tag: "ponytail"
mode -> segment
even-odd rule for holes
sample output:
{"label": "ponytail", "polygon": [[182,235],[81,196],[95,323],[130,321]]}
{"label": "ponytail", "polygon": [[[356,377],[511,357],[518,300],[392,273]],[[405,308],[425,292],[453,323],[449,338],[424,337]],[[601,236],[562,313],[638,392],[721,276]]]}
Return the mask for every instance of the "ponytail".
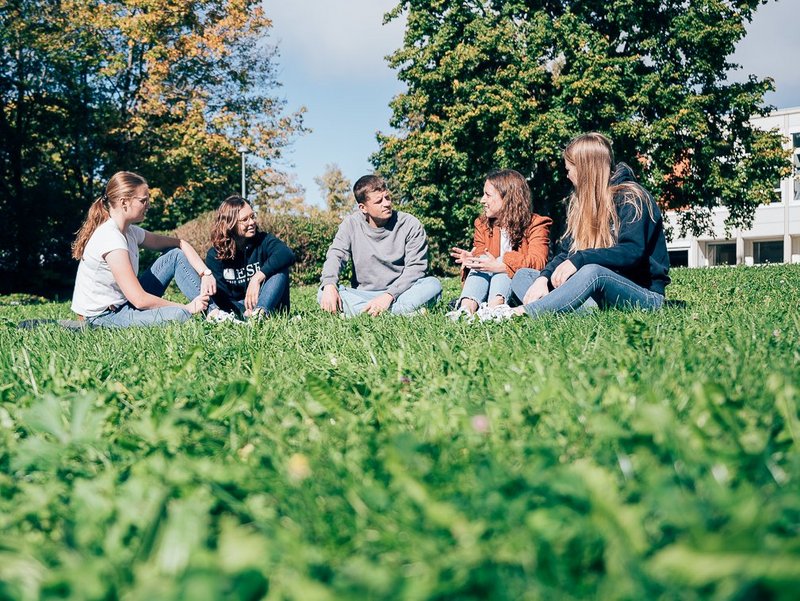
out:
{"label": "ponytail", "polygon": [[77,236],[72,245],[72,257],[77,260],[81,260],[87,243],[90,238],[98,227],[107,220],[109,219],[110,215],[108,208],[108,198],[105,193],[95,200],[90,207],[86,219],[77,233]]}
{"label": "ponytail", "polygon": [[133,194],[138,187],[147,185],[147,181],[141,176],[131,172],[121,171],[116,173],[110,178],[103,194],[93,202],[89,209],[86,219],[77,233],[76,239],[72,245],[72,257],[77,260],[81,260],[86,246],[89,240],[99,226],[110,218],[110,206],[116,206],[124,198]]}

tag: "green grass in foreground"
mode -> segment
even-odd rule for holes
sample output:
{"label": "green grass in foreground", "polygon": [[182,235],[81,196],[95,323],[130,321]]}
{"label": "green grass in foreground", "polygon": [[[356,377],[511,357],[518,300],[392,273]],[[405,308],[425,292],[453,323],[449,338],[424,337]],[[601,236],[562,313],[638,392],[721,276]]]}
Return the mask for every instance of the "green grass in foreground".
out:
{"label": "green grass in foreground", "polygon": [[[675,271],[669,296],[687,303],[652,314],[619,311],[477,325],[448,323],[442,307],[420,317],[341,320],[317,311],[311,287],[293,293],[295,320],[279,318],[251,327],[193,322],[161,329],[73,333],[50,326],[27,332],[13,328],[18,319],[69,316],[68,304],[0,305],[0,599],[576,599],[795,599],[800,586],[799,266],[773,267]],[[447,282],[450,299],[457,282]]]}

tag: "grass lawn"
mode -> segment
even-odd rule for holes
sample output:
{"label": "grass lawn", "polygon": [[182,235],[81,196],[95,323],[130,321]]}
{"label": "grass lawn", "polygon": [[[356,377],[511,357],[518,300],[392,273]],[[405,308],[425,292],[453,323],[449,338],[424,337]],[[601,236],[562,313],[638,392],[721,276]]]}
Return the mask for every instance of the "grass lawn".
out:
{"label": "grass lawn", "polygon": [[[656,313],[612,311],[473,325],[446,321],[444,305],[421,317],[342,320],[316,310],[313,287],[293,291],[293,319],[277,318],[253,325],[190,323],[156,329],[71,332],[52,325],[29,331],[15,329],[16,321],[34,317],[70,318],[68,303],[20,304],[0,297],[0,599],[293,599],[305,601],[336,599],[797,599],[800,578],[800,265],[674,271],[667,297],[685,302]],[[449,280],[445,297],[454,298],[458,282]]]}

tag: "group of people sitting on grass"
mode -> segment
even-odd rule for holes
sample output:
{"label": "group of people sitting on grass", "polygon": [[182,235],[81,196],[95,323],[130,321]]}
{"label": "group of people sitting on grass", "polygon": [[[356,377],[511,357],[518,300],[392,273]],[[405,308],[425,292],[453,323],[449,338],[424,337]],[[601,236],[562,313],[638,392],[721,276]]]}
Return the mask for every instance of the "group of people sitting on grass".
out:
{"label": "group of people sitting on grass", "polygon": [[[661,214],[649,193],[637,183],[630,168],[623,163],[615,164],[610,140],[599,133],[587,133],[574,138],[563,152],[567,175],[573,186],[560,252],[548,262],[551,219],[533,212],[530,190],[523,176],[511,169],[491,173],[483,183],[483,213],[476,221],[472,249],[452,248],[451,255],[462,268],[462,292],[447,316],[452,319],[499,318],[615,306],[656,309],[662,306],[670,268]],[[189,319],[193,314],[204,312],[211,321],[251,320],[289,309],[289,270],[296,259],[291,249],[274,235],[259,231],[251,204],[237,195],[225,199],[217,210],[211,234],[212,245],[204,261],[187,241],[146,231],[136,224],[142,222],[151,201],[146,180],[132,172],[118,172],[109,180],[104,194],[93,203],[73,245],[73,256],[80,261],[71,308],[86,325],[112,327],[145,326]],[[346,315],[413,314],[436,302],[442,294],[439,280],[426,274],[428,245],[425,230],[416,217],[394,209],[385,181],[374,174],[361,177],[353,187],[358,209],[343,219],[325,257],[317,300],[322,310]],[[164,252],[149,268],[139,275],[139,247]],[[181,305],[162,297],[172,279],[190,302]],[[353,261],[351,286],[338,284],[344,266]]]}

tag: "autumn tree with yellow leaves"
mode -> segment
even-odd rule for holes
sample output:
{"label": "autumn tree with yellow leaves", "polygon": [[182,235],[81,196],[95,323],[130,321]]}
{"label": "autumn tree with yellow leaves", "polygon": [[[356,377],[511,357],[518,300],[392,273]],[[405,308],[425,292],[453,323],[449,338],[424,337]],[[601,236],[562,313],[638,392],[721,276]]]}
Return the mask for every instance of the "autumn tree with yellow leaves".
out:
{"label": "autumn tree with yellow leaves", "polygon": [[257,0],[127,0],[112,2],[96,0],[4,0],[0,5],[0,218],[6,234],[0,240],[1,288],[47,287],[47,274],[71,275],[75,268],[66,263],[69,244],[90,202],[100,193],[104,179],[120,169],[136,171],[149,180],[154,203],[147,220],[150,228],[170,228],[216,205],[223,197],[238,190],[240,174],[238,147],[244,145],[250,149],[252,187],[267,189],[277,178],[276,160],[292,137],[303,130],[302,111],[286,114],[283,102],[276,96],[275,49],[268,39],[271,23]]}

